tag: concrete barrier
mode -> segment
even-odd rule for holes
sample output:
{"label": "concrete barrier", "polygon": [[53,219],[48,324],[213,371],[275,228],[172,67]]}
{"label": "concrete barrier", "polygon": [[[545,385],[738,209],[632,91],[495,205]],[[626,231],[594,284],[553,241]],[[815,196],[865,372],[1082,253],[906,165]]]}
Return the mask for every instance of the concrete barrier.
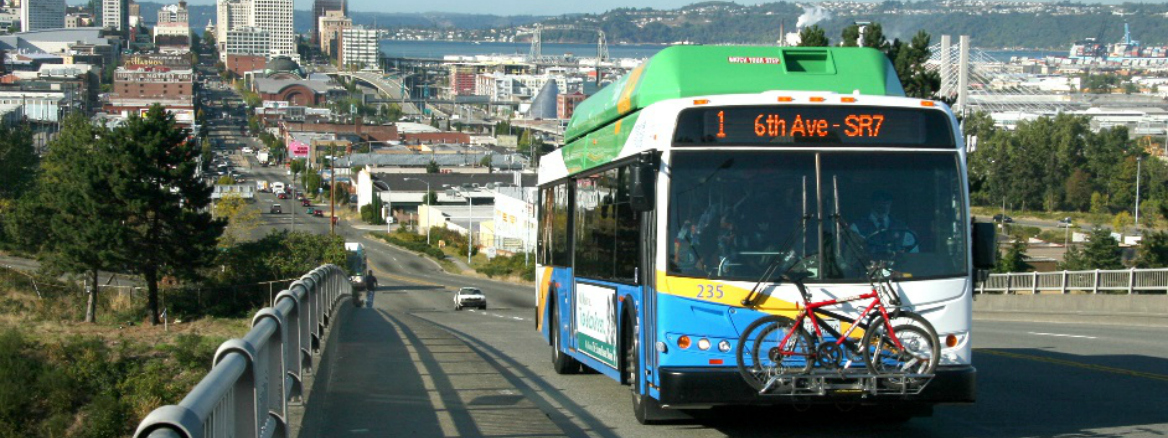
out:
{"label": "concrete barrier", "polygon": [[1056,322],[1143,326],[1168,326],[1168,295],[1141,295],[1075,294],[1001,295],[979,294],[974,296],[973,314],[976,320]]}

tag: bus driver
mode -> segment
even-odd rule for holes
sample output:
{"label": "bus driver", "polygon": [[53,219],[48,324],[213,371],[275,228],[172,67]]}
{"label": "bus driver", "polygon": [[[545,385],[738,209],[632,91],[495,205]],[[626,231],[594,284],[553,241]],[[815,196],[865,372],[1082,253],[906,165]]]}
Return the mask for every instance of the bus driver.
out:
{"label": "bus driver", "polygon": [[891,215],[892,197],[887,191],[877,190],[872,193],[870,211],[867,216],[851,224],[851,230],[861,236],[867,244],[867,250],[870,255],[888,255],[905,252],[914,253],[918,252],[919,246],[916,234],[910,230],[904,222]]}

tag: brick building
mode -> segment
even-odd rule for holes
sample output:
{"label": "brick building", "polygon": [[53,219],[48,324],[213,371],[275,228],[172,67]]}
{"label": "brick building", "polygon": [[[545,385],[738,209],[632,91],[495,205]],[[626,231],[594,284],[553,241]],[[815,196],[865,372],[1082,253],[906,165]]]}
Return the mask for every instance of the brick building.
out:
{"label": "brick building", "polygon": [[570,119],[576,107],[588,97],[582,93],[577,92],[572,94],[561,94],[557,96],[557,118],[562,119]]}
{"label": "brick building", "polygon": [[172,69],[168,67],[143,67],[136,69],[129,69],[120,66],[114,73],[114,84],[113,91],[117,98],[126,99],[148,99],[152,98],[167,99],[189,99],[193,94],[194,79],[193,70],[189,69]]}

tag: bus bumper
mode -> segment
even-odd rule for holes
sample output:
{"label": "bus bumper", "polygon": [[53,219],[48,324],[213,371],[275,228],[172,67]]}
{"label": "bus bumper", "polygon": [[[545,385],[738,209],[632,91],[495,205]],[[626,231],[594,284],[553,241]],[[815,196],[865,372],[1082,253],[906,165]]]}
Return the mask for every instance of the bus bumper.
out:
{"label": "bus bumper", "polygon": [[704,407],[719,405],[808,403],[834,403],[846,401],[878,404],[886,402],[910,402],[916,404],[974,403],[976,399],[976,370],[972,365],[938,367],[935,377],[919,395],[883,395],[876,396],[852,394],[813,396],[761,396],[746,383],[735,368],[702,368],[692,367],[660,368],[659,373],[660,402],[673,408]]}

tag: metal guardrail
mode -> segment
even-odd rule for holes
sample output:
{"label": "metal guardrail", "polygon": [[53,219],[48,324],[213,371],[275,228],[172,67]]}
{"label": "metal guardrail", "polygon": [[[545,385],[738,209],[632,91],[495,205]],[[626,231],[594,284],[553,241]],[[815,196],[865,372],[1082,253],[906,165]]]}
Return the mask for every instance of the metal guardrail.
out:
{"label": "metal guardrail", "polygon": [[273,306],[259,310],[252,319],[252,329],[242,338],[225,341],[216,351],[211,371],[177,404],[157,408],[144,418],[134,434],[134,438],[263,437],[285,437],[288,433],[287,420],[289,402],[301,400],[303,378],[313,370],[313,354],[319,352],[323,335],[341,298],[351,294],[352,290],[344,270],[334,265],[324,265],[303,276],[277,295]]}
{"label": "metal guardrail", "polygon": [[986,271],[979,271],[976,293],[1027,293],[1056,292],[1064,294],[1075,292],[1096,294],[1100,292],[1133,294],[1140,293],[1168,293],[1168,268],[1147,269],[1040,272],[1016,273],[990,273]]}

